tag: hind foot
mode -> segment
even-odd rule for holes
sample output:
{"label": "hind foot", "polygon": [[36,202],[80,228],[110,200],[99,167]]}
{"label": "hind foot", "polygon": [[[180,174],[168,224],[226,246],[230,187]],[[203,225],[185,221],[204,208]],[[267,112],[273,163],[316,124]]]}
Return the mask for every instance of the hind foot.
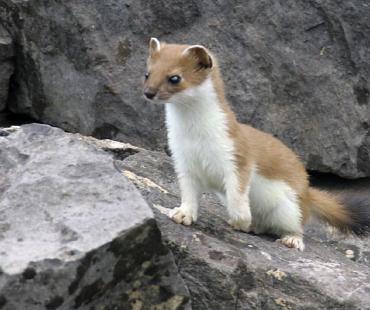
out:
{"label": "hind foot", "polygon": [[281,238],[282,239],[277,239],[276,241],[281,243],[286,246],[290,248],[294,248],[300,250],[298,251],[303,251],[305,246],[304,247],[303,238],[301,235],[286,235]]}

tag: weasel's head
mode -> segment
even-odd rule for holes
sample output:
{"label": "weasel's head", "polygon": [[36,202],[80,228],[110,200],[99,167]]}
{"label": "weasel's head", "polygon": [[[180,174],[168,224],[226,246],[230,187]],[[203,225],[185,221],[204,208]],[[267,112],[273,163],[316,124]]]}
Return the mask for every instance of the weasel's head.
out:
{"label": "weasel's head", "polygon": [[147,63],[147,72],[145,73],[144,90],[144,96],[148,99],[160,103],[170,102],[174,95],[181,93],[190,88],[200,85],[208,78],[212,71],[214,66],[214,59],[206,48],[200,45],[182,45],[161,43],[157,38],[151,38],[149,45],[149,57]]}

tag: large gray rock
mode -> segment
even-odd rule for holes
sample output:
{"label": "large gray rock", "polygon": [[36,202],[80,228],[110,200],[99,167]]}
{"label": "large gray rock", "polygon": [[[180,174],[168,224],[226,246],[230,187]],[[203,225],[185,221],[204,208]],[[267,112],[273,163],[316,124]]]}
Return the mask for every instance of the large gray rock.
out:
{"label": "large gray rock", "polygon": [[10,31],[17,45],[17,58],[16,83],[10,104],[11,111],[26,113],[38,120],[69,130],[106,138],[113,138],[152,148],[163,148],[165,141],[162,108],[145,103],[142,98],[141,81],[145,68],[149,36],[157,36],[166,41],[204,44],[218,55],[224,74],[228,95],[240,120],[275,134],[297,151],[310,169],[351,178],[370,176],[370,98],[370,8],[368,0],[341,1],[333,0],[288,1],[256,0],[242,2],[225,0],[127,1],[94,1],[0,0],[0,17]]}
{"label": "large gray rock", "polygon": [[10,78],[14,70],[14,66],[13,59],[14,53],[13,49],[12,40],[10,36],[3,26],[0,23],[0,112],[5,109],[8,97],[8,92],[9,88]]}
{"label": "large gray rock", "polygon": [[61,130],[44,125],[30,124],[17,129],[2,130],[0,136],[0,308],[9,310],[40,309],[148,309],[182,309],[188,301],[186,288],[178,274],[171,254],[162,243],[160,234],[150,209],[136,189],[114,166],[112,156],[85,141],[82,137],[65,133]]}
{"label": "large gray rock", "polygon": [[370,309],[370,245],[370,238],[362,240],[348,238],[331,231],[328,227],[314,223],[307,227],[305,240],[306,248],[304,252],[289,249],[276,242],[270,236],[259,236],[233,231],[227,223],[227,216],[224,208],[210,196],[204,196],[198,222],[189,227],[176,224],[167,217],[168,209],[179,205],[180,199],[175,175],[172,169],[171,160],[163,153],[142,150],[125,158],[121,161],[117,160],[116,164],[136,185],[153,208],[163,236],[175,254],[177,266],[189,289],[194,309],[350,309]]}
{"label": "large gray rock", "polygon": [[163,121],[161,121],[161,109],[147,104],[141,98],[141,80],[144,70],[144,61],[146,50],[141,48],[147,42],[149,34],[141,34],[143,27],[139,21],[141,13],[124,1],[64,1],[60,2],[40,1],[16,1],[0,0],[0,18],[12,34],[17,46],[15,81],[16,86],[10,100],[10,109],[14,112],[27,114],[37,120],[71,131],[106,138],[114,137],[120,140],[155,147],[165,135],[158,132],[163,130]]}

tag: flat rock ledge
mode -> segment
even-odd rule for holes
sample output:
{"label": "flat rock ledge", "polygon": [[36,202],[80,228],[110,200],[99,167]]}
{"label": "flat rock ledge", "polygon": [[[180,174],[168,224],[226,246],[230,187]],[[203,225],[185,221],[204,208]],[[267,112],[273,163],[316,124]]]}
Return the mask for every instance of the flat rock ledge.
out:
{"label": "flat rock ledge", "polygon": [[163,243],[153,213],[139,193],[123,174],[116,169],[112,155],[104,151],[94,143],[77,135],[68,134],[59,129],[45,125],[32,124],[0,130],[0,309],[12,310],[55,309],[178,309],[189,308],[188,292],[177,270],[172,254]]}
{"label": "flat rock ledge", "polygon": [[[75,134],[69,134],[49,126],[32,124],[0,131],[0,265],[0,309],[204,309],[370,309],[370,239],[348,238],[315,221],[306,228],[306,249],[303,253],[283,247],[270,236],[258,236],[233,231],[229,226],[224,208],[212,196],[204,195],[198,222],[190,227],[175,224],[168,217],[169,210],[179,205],[180,195],[170,157],[163,153],[150,151],[117,141],[96,139]],[[140,190],[140,195],[127,178]]]}
{"label": "flat rock ledge", "polygon": [[305,236],[306,250],[301,252],[283,247],[270,236],[259,236],[233,231],[228,224],[225,209],[212,196],[204,195],[201,205],[200,215],[197,223],[189,227],[176,224],[168,218],[169,209],[180,205],[180,197],[178,187],[170,158],[164,153],[141,150],[121,160],[117,160],[116,164],[136,185],[153,209],[163,237],[174,254],[179,271],[190,292],[193,309],[350,309],[370,309],[370,238],[364,239],[350,238],[333,231],[330,227],[314,222],[307,227]]}

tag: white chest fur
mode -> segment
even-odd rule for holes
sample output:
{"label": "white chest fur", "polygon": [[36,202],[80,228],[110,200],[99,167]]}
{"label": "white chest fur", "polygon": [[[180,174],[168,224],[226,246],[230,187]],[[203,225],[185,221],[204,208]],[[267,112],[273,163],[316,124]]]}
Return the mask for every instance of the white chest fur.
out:
{"label": "white chest fur", "polygon": [[166,103],[166,115],[169,143],[173,156],[176,170],[179,177],[190,175],[192,177],[197,178],[205,191],[213,190],[218,191],[224,191],[224,177],[235,173],[235,168],[233,162],[233,158],[234,148],[232,139],[228,136],[227,118],[221,107],[211,80],[209,79],[199,86],[191,88],[173,96],[170,103]]}

